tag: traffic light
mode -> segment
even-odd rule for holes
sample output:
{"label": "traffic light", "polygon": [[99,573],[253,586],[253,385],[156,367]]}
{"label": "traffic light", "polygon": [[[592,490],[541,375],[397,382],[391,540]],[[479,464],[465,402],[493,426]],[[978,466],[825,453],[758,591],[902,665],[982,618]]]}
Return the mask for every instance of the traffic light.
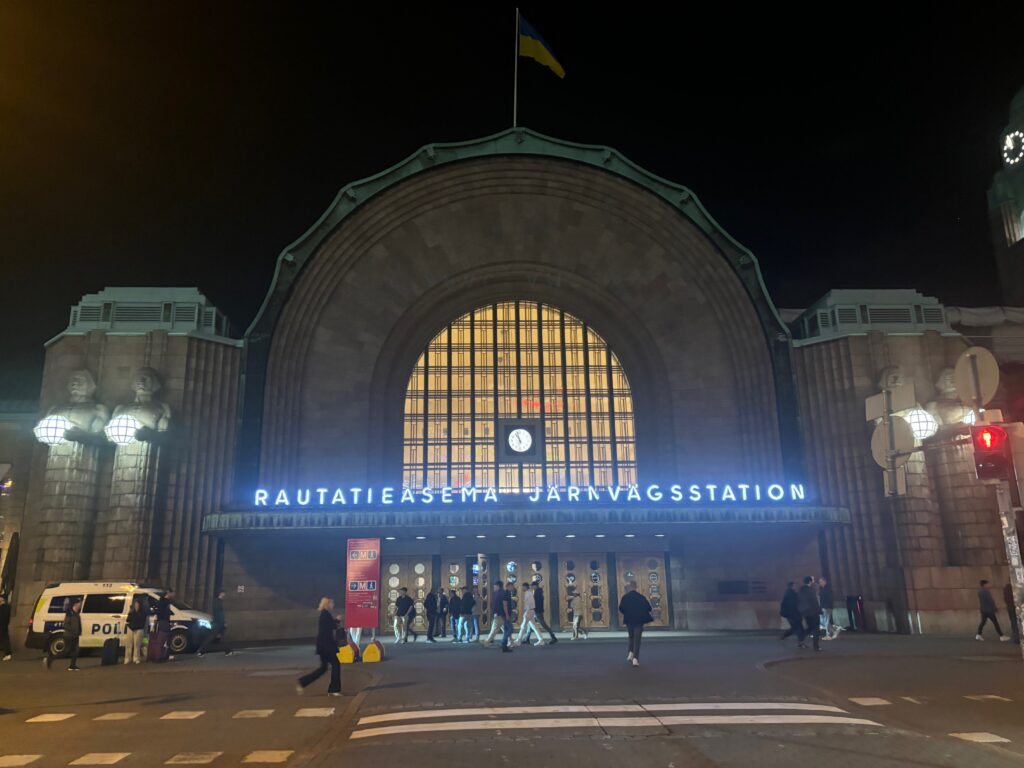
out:
{"label": "traffic light", "polygon": [[971,438],[974,450],[976,474],[979,480],[1010,480],[1012,476],[1012,460],[1009,436],[1007,432],[1003,427],[991,425],[971,426]]}

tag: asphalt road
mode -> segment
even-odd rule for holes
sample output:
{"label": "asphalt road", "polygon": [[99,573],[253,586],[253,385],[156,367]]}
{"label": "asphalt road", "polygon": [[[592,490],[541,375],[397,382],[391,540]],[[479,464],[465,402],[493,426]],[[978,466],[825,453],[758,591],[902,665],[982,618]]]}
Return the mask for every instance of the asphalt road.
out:
{"label": "asphalt road", "polygon": [[167,664],[101,668],[96,658],[83,659],[81,672],[66,673],[63,662],[48,673],[34,654],[0,665],[0,767],[87,765],[155,766],[167,764],[333,766],[344,764],[442,766],[522,762],[536,766],[765,766],[807,764],[838,766],[1020,766],[1024,761],[1024,665],[1015,646],[957,638],[861,637],[845,635],[816,654],[768,636],[739,634],[714,637],[645,639],[640,668],[625,663],[625,640],[592,639],[501,654],[495,647],[387,643],[384,663],[344,667],[344,697],[326,696],[326,677],[298,697],[293,678],[315,664],[310,646],[248,648],[233,656],[181,657]]}

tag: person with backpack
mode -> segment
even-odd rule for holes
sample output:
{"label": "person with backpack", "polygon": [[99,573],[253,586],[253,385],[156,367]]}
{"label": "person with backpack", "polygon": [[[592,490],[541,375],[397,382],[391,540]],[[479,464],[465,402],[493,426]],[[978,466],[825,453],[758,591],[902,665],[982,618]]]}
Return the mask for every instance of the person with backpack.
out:
{"label": "person with backpack", "polygon": [[979,607],[981,618],[976,635],[976,640],[981,641],[984,639],[982,635],[986,622],[991,621],[1002,642],[1008,642],[1011,638],[1004,635],[996,615],[998,609],[991,593],[990,582],[985,579],[979,581],[980,588],[978,591]]}
{"label": "person with backpack", "polygon": [[642,633],[644,625],[653,621],[652,608],[647,598],[637,591],[638,583],[634,580],[627,583],[627,591],[620,601],[619,610],[623,617],[623,623],[627,626],[629,641],[629,652],[627,656],[627,662],[631,662],[634,667],[639,667],[639,656]]}
{"label": "person with backpack", "polygon": [[411,628],[416,614],[414,600],[409,596],[407,587],[400,587],[400,595],[395,604],[394,629],[396,642],[407,643],[411,633],[414,643],[418,634]]}

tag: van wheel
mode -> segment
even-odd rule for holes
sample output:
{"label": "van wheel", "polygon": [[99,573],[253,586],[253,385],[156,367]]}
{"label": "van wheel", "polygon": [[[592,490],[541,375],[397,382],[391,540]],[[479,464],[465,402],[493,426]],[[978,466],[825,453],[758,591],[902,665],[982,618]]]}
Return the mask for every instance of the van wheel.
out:
{"label": "van wheel", "polygon": [[48,642],[48,653],[51,657],[56,658],[63,657],[67,650],[67,644],[63,634],[56,634],[51,636]]}
{"label": "van wheel", "polygon": [[169,644],[169,652],[173,655],[181,654],[185,652],[189,645],[188,633],[183,630],[177,630],[171,633]]}

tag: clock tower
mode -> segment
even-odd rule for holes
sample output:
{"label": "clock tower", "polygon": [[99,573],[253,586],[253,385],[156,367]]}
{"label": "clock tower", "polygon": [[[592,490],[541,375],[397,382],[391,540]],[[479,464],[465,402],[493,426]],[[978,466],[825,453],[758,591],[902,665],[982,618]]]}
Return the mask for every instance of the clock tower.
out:
{"label": "clock tower", "polygon": [[1024,89],[1020,89],[1011,102],[1009,123],[999,137],[1001,168],[995,175],[988,193],[989,213],[996,259],[1005,303],[1014,306],[1024,306]]}

